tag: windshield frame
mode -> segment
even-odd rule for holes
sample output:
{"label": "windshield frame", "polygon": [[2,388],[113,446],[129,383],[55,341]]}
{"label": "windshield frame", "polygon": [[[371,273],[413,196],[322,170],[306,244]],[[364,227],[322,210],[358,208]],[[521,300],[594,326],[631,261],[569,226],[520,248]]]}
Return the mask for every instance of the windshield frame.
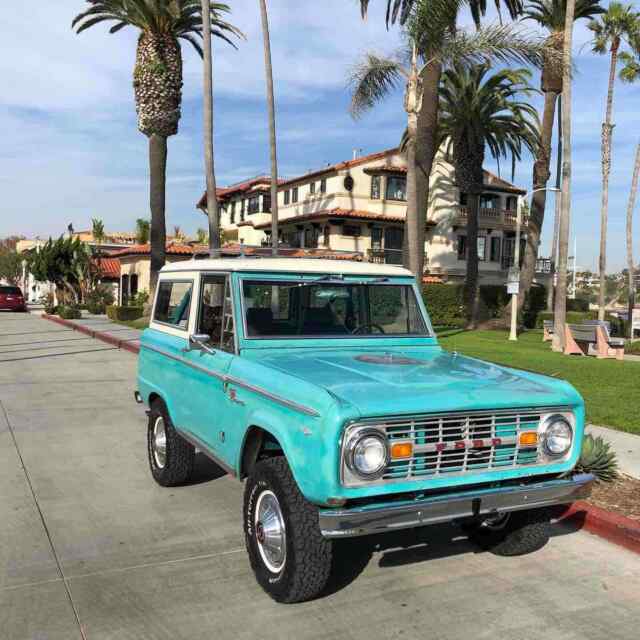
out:
{"label": "windshield frame", "polygon": [[[308,341],[333,343],[340,341],[386,340],[401,344],[423,340],[433,343],[436,336],[421,295],[414,279],[409,277],[366,275],[343,275],[338,272],[313,274],[243,272],[238,274],[236,291],[242,330],[242,341],[249,343],[276,343],[280,346],[295,341]],[[334,284],[349,285],[396,286],[407,286],[412,290],[415,297],[415,305],[425,327],[425,333],[389,334],[378,333],[358,334],[321,334],[254,336],[249,335],[247,323],[247,309],[244,292],[244,283],[249,282],[259,282],[279,284],[291,283],[308,285],[321,284],[323,279],[336,279]]]}

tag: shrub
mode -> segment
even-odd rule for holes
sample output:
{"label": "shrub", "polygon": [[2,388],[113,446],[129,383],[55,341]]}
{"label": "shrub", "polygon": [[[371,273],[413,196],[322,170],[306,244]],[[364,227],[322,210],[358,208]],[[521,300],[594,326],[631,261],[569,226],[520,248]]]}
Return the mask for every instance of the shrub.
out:
{"label": "shrub", "polygon": [[592,434],[587,434],[584,439],[581,454],[576,466],[576,470],[586,473],[592,473],[601,481],[606,482],[610,482],[616,479],[617,475],[617,458],[615,452],[611,450],[611,445],[603,440],[600,436],[593,438]]}
{"label": "shrub", "polygon": [[[597,313],[591,312],[586,312],[568,311],[566,315],[566,322],[569,324],[579,324],[587,320],[597,319]],[[537,313],[537,318],[535,326],[538,328],[543,328],[543,321],[548,320],[553,320],[554,312],[545,312]]]}
{"label": "shrub", "polygon": [[97,284],[92,291],[87,294],[86,299],[87,309],[90,313],[98,315],[105,313],[106,307],[114,304],[114,298],[112,290],[108,285],[101,284]]}
{"label": "shrub", "polygon": [[143,308],[138,306],[121,306],[111,305],[106,307],[106,313],[109,319],[119,321],[132,321],[141,318],[143,314]]}
{"label": "shrub", "polygon": [[60,318],[71,320],[72,319],[79,319],[82,317],[81,310],[76,306],[68,306],[58,306],[58,314]]}
{"label": "shrub", "polygon": [[433,325],[440,326],[458,327],[464,325],[465,319],[463,296],[463,286],[456,284],[430,284],[423,287],[423,297],[425,304]]}
{"label": "shrub", "polygon": [[146,290],[142,290],[137,292],[137,294],[131,298],[130,302],[130,306],[142,307],[149,302],[149,294]]}
{"label": "shrub", "polygon": [[625,353],[637,355],[640,355],[640,339],[635,341],[628,341],[625,345]]}
{"label": "shrub", "polygon": [[546,306],[547,288],[541,285],[533,284],[529,291],[524,303],[522,313],[522,320],[525,327],[532,328],[536,326],[538,315],[545,310]]}
{"label": "shrub", "polygon": [[40,302],[43,304],[45,313],[49,315],[55,315],[57,311],[57,308],[55,304],[55,299],[53,293],[48,293],[41,297]]}
{"label": "shrub", "polygon": [[580,298],[574,299],[567,299],[567,311],[588,312],[590,304],[589,305],[589,300]]}

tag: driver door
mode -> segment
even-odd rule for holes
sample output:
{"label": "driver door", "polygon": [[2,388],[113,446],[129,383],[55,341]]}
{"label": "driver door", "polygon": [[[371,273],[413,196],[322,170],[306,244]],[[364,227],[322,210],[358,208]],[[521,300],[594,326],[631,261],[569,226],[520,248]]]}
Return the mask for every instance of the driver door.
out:
{"label": "driver door", "polygon": [[229,411],[230,405],[225,386],[225,376],[235,355],[235,337],[229,277],[224,275],[201,275],[198,291],[196,324],[194,334],[210,336],[207,345],[212,353],[195,348],[185,353],[185,358],[191,364],[188,385],[184,390],[189,414],[188,424],[192,436],[203,445],[222,462],[231,467],[234,458],[226,452],[227,431],[230,427]]}

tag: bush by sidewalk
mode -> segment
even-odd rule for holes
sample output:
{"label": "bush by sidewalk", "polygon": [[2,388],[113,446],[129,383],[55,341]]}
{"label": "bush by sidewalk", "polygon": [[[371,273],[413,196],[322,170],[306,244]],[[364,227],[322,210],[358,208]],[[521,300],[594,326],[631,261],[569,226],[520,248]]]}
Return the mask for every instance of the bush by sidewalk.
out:
{"label": "bush by sidewalk", "polygon": [[111,305],[106,307],[106,313],[109,319],[116,321],[129,321],[136,320],[142,317],[143,313],[143,307],[137,306],[123,306]]}
{"label": "bush by sidewalk", "polygon": [[57,312],[60,318],[69,320],[74,319],[81,319],[81,311],[78,307],[70,306],[60,306],[57,308]]}

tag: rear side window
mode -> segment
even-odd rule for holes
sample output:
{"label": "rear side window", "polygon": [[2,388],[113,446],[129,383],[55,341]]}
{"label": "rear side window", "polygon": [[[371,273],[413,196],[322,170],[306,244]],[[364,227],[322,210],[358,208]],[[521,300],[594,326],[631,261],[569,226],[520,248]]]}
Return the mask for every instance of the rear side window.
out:
{"label": "rear side window", "polygon": [[9,295],[21,296],[22,295],[21,291],[18,287],[10,286],[0,286],[0,294]]}
{"label": "rear side window", "polygon": [[159,287],[154,314],[154,320],[166,324],[172,325],[178,328],[187,330],[191,303],[192,289],[193,285],[192,282],[182,281],[164,281],[159,283]]}

